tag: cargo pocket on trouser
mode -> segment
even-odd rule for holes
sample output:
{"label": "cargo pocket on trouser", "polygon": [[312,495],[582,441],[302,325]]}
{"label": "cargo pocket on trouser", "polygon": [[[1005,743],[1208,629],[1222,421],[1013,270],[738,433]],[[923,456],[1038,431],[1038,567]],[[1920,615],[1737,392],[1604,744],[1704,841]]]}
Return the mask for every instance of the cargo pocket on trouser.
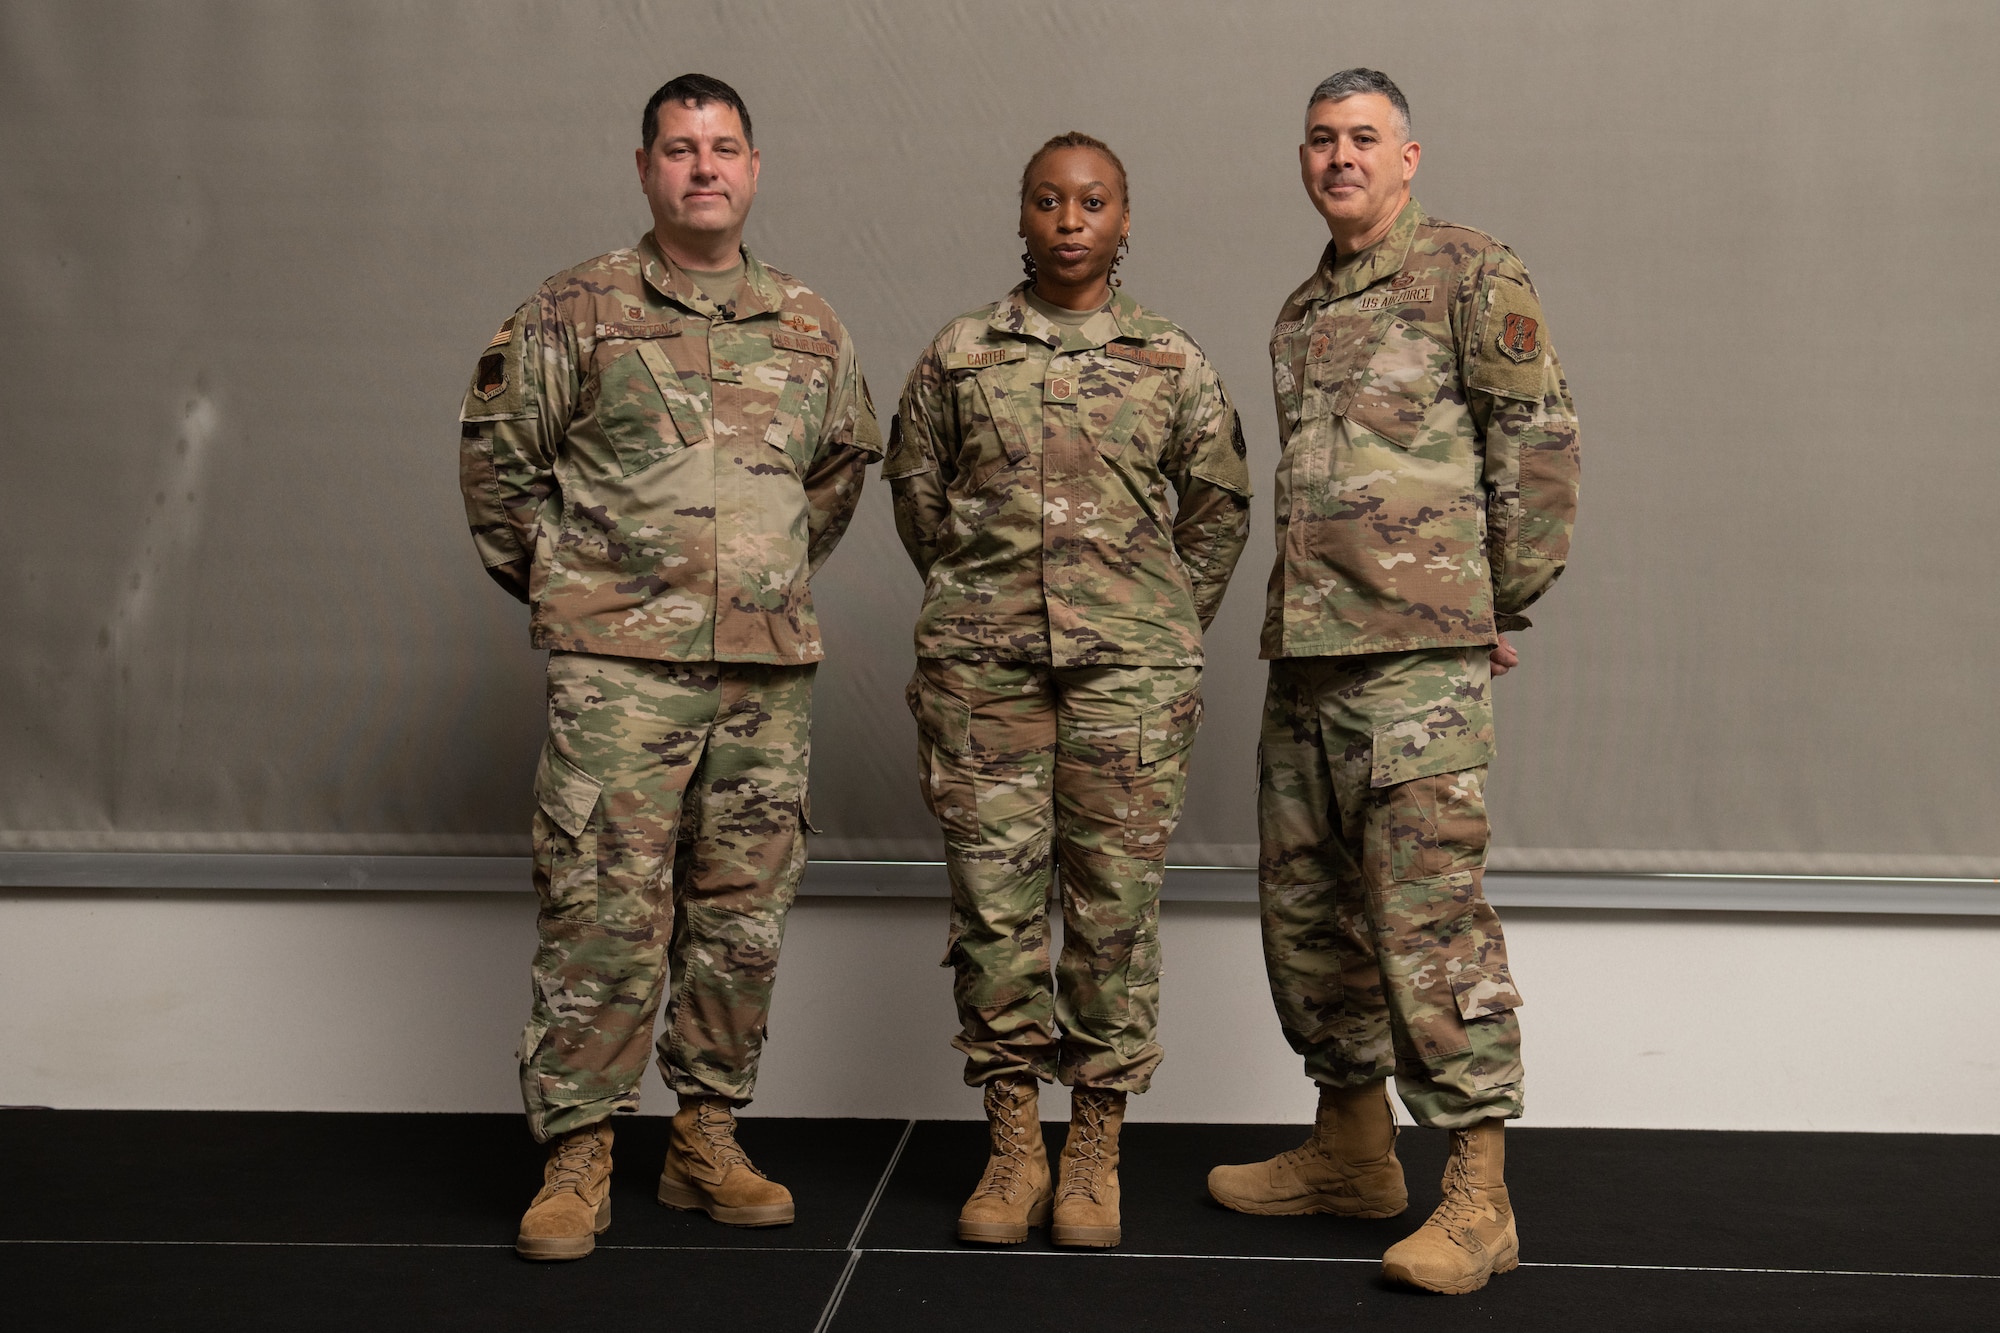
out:
{"label": "cargo pocket on trouser", "polygon": [[552,739],[543,746],[535,782],[536,809],[533,820],[534,878],[544,916],[565,920],[596,922],[598,910],[598,807],[603,784],[559,753]]}
{"label": "cargo pocket on trouser", "polygon": [[1156,861],[1163,860],[1181,816],[1186,782],[1186,753],[1194,742],[1203,718],[1203,702],[1199,690],[1192,690],[1164,705],[1146,711],[1141,718],[1136,771],[1129,790],[1123,840],[1125,854]]}
{"label": "cargo pocket on trouser", "polygon": [[1370,812],[1366,855],[1378,882],[1411,882],[1484,867],[1488,829],[1483,793],[1486,769],[1493,753],[1490,703],[1475,703],[1446,702],[1375,728],[1372,737]]}
{"label": "cargo pocket on trouser", "polygon": [[906,701],[918,725],[919,784],[926,809],[937,819],[948,843],[975,844],[980,833],[974,782],[964,756],[969,745],[970,705],[942,690],[926,678],[921,660],[906,690]]}

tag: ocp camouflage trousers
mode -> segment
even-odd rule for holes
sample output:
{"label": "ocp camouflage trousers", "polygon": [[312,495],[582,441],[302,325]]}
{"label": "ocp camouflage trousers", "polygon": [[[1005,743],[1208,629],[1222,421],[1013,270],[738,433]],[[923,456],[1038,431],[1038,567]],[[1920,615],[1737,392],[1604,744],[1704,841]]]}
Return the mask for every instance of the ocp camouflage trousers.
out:
{"label": "ocp camouflage trousers", "polygon": [[809,719],[814,666],[668,662],[556,652],[548,663],[549,730],[536,778],[533,832],[540,943],[533,964],[533,1006],[520,1051],[522,1089],[532,1131],[542,1140],[635,1107],[663,990],[669,1011],[656,1048],[662,1076],[674,1091],[747,1102],[752,1095],[786,918],[804,867]]}
{"label": "ocp camouflage trousers", "polygon": [[1315,1081],[1335,1087],[1358,1087],[1395,1074],[1399,1092],[1417,1122],[1449,1128],[1522,1113],[1518,1004],[1499,921],[1481,893],[1488,831],[1483,789],[1494,739],[1486,647],[1384,654],[1273,660],[1262,719],[1259,768],[1260,896],[1267,973],[1283,1033]]}
{"label": "ocp camouflage trousers", "polygon": [[[1156,1041],[1160,970],[1158,905],[1166,848],[1182,809],[1187,751],[1200,724],[1199,669],[1171,667],[1054,668],[1032,663],[922,659],[907,695],[919,723],[920,779],[926,804],[942,826],[953,895],[945,963],[955,968],[954,994],[962,1029],[952,1044],[966,1053],[968,1084],[1024,1073],[1077,1086],[1143,1092],[1163,1055]],[[1059,868],[1065,941],[1051,986],[1047,916],[1053,853]]]}

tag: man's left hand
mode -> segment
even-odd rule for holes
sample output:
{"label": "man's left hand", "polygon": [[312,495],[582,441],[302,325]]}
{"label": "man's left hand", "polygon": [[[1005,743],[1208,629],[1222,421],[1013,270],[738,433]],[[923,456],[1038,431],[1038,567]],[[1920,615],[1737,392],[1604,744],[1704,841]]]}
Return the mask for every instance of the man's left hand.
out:
{"label": "man's left hand", "polygon": [[1498,678],[1519,665],[1520,658],[1518,652],[1509,642],[1505,634],[1498,637],[1498,643],[1489,651],[1489,660],[1491,667],[1491,677]]}

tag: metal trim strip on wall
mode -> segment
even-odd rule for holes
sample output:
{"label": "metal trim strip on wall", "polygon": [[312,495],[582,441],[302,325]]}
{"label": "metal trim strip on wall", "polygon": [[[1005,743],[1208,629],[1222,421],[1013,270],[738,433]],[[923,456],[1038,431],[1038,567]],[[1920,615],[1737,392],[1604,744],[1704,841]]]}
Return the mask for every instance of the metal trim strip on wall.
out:
{"label": "metal trim strip on wall", "polygon": [[[529,861],[519,857],[365,856],[214,853],[97,853],[0,851],[0,889],[146,890],[180,892],[337,891],[404,892],[528,892],[531,886]],[[1916,915],[2000,916],[2000,880],[1780,877],[1674,874],[1550,874],[1490,871],[1485,881],[1488,898],[1499,907],[1642,911],[1678,910]],[[820,897],[946,897],[949,891],[942,862],[813,861],[800,893]],[[1256,897],[1255,871],[1239,867],[1170,866],[1162,896],[1169,901],[1252,902]]]}

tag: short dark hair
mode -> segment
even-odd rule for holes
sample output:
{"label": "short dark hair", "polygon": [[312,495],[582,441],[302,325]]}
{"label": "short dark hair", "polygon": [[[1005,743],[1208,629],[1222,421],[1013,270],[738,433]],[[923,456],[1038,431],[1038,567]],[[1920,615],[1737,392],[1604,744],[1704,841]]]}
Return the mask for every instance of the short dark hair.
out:
{"label": "short dark hair", "polygon": [[1129,209],[1129,187],[1125,167],[1116,154],[1101,140],[1079,131],[1069,131],[1050,138],[1032,155],[1023,171],[1020,188],[1020,200],[1025,205],[1031,185],[1031,178],[1037,164],[1051,152],[1069,148],[1085,148],[1101,154],[1113,167],[1118,177],[1121,195]]}
{"label": "short dark hair", "polygon": [[1408,142],[1411,134],[1411,119],[1408,103],[1402,91],[1384,72],[1364,67],[1352,67],[1329,76],[1318,84],[1309,100],[1308,111],[1322,101],[1341,101],[1358,94],[1371,93],[1385,96],[1400,118],[1403,137]]}
{"label": "short dark hair", "polygon": [[728,83],[700,73],[688,73],[675,77],[655,91],[646,104],[642,125],[642,149],[649,150],[658,135],[657,111],[662,105],[670,100],[696,107],[717,103],[727,105],[736,111],[742,127],[747,147],[754,147],[751,117],[740,95]]}

